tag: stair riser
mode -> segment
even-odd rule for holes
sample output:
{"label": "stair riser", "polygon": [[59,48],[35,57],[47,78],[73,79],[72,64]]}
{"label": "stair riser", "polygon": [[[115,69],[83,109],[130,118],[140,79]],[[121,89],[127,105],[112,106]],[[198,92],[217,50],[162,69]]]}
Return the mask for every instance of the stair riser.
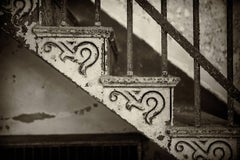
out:
{"label": "stair riser", "polygon": [[105,87],[103,91],[104,94],[103,99],[103,103],[109,108],[115,112],[134,126],[140,131],[152,139],[162,147],[167,148],[168,137],[166,135],[165,130],[167,124],[170,124],[171,120],[171,115],[172,100],[171,102],[173,89],[166,87],[163,88],[159,87],[143,87],[135,86],[137,87],[131,86],[133,87]]}
{"label": "stair riser", "polygon": [[176,138],[172,139],[171,144],[171,148],[170,152],[176,157],[181,160],[192,159],[197,159],[201,157],[204,159],[219,160],[217,159],[229,160],[229,159],[233,160],[237,160],[238,155],[237,146],[237,139],[235,138],[215,138],[207,137],[205,138]]}
{"label": "stair riser", "polygon": [[105,49],[105,38],[87,38],[83,37],[75,38],[70,38],[48,37],[41,37],[37,39],[37,51],[38,55],[51,65],[73,81],[74,82],[88,92],[93,96],[99,99],[102,99],[102,86],[99,82],[99,78],[104,72],[105,67],[103,65]]}

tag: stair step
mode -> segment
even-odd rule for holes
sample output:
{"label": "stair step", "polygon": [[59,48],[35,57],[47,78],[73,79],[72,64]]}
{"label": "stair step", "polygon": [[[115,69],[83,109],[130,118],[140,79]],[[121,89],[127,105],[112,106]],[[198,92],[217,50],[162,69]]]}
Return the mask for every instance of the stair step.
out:
{"label": "stair step", "polygon": [[240,127],[236,127],[220,126],[205,126],[207,125],[199,127],[181,126],[169,126],[166,130],[167,134],[171,137],[176,138],[176,137],[189,138],[193,137],[198,138],[204,137],[225,138],[239,138],[240,136]]}
{"label": "stair step", "polygon": [[240,128],[238,127],[208,126],[194,127],[181,127],[171,126],[166,130],[168,135],[171,137],[171,142],[169,146],[169,150],[171,154],[172,154],[179,159],[217,159],[236,160],[239,155],[239,147]]}
{"label": "stair step", "polygon": [[[194,126],[195,124],[195,115],[194,110],[190,110],[186,111],[187,110],[176,111],[176,108],[174,111],[174,125],[177,126]],[[225,126],[227,124],[227,120],[220,118],[211,114],[205,112],[201,112],[201,125],[206,126]]]}
{"label": "stair step", "polygon": [[116,87],[125,86],[125,87],[130,86],[134,86],[151,87],[175,87],[180,80],[180,78],[178,77],[170,76],[152,77],[148,77],[130,76],[114,76],[104,75],[106,76],[101,76],[100,80],[102,84],[106,87]]}

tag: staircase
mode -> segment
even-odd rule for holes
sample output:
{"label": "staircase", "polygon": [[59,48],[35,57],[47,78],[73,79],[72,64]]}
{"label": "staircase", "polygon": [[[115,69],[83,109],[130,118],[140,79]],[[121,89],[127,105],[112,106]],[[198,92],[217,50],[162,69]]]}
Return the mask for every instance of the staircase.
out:
{"label": "staircase", "polygon": [[[162,13],[159,13],[147,0],[134,0],[163,28],[162,37],[162,76],[154,77],[144,77],[136,76],[133,71],[133,53],[132,12],[133,14],[132,0],[127,1],[127,72],[125,76],[117,76],[112,74],[112,67],[116,59],[117,49],[115,39],[114,30],[110,27],[105,27],[101,26],[100,7],[100,0],[95,1],[95,26],[79,27],[71,26],[75,18],[66,7],[66,0],[57,1],[37,0],[25,0],[18,3],[25,2],[20,5],[15,5],[15,0],[1,4],[1,7],[6,15],[1,17],[11,16],[11,19],[2,18],[8,27],[1,28],[23,42],[41,58],[83,89],[93,97],[134,126],[141,132],[178,159],[239,159],[239,146],[240,128],[234,124],[233,115],[234,111],[233,104],[234,99],[240,102],[240,91],[233,85],[232,78],[233,75],[230,67],[227,79],[199,52],[199,21],[198,0],[194,0],[194,35],[194,46],[167,21],[166,0],[161,1]],[[194,125],[189,124],[189,122],[181,123],[177,122],[177,117],[188,118],[190,114],[181,112],[177,115],[173,106],[174,96],[174,88],[180,82],[180,78],[172,76],[168,73],[167,58],[167,34],[174,38],[195,60],[195,79],[194,83],[195,103],[195,110],[192,112]],[[202,124],[200,120],[211,115],[201,114],[200,97],[200,65],[228,91],[229,96],[228,125],[216,122],[212,125]],[[229,62],[229,66],[231,66],[232,53],[231,49],[228,54]],[[228,38],[231,47],[231,26],[229,31]],[[227,3],[229,9],[228,14],[230,14],[232,3]],[[54,12],[54,17],[49,15]]]}

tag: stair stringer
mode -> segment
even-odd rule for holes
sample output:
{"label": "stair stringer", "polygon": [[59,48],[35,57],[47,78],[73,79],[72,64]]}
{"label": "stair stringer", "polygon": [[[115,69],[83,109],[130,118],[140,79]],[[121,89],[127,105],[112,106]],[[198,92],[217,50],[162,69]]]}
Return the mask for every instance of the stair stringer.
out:
{"label": "stair stringer", "polygon": [[[109,46],[108,39],[112,33],[112,29],[105,27],[55,27],[37,26],[32,29],[36,36],[36,49],[37,53],[40,57],[78,85],[90,95],[94,97],[101,102],[107,107],[129,123],[137,128],[141,132],[158,144],[161,147],[168,149],[169,136],[167,136],[165,131],[168,124],[172,123],[172,119],[173,89],[180,79],[176,77],[116,77],[108,76],[109,68],[108,52]],[[115,101],[109,98],[112,92],[117,90],[120,92],[128,92],[133,96],[127,97],[124,95]],[[129,108],[126,108],[127,100],[128,100]],[[84,54],[88,55],[85,58]],[[114,92],[112,95],[114,99]],[[111,83],[115,83],[112,86]]]}
{"label": "stair stringer", "polygon": [[[16,22],[11,20],[10,23],[6,23],[7,27],[3,27],[3,31],[7,28],[12,29],[15,31],[13,36],[23,38],[25,42],[31,50],[37,51],[39,56],[79,86],[88,93],[103,103],[114,112],[133,125],[141,132],[158,144],[160,146],[166,149],[173,155],[179,159],[197,159],[193,157],[198,153],[205,158],[216,159],[217,157],[209,156],[209,154],[205,152],[209,147],[217,141],[221,141],[225,146],[228,151],[228,146],[231,146],[232,154],[232,159],[237,159],[238,156],[240,131],[238,130],[235,134],[238,136],[233,137],[234,129],[229,129],[227,135],[220,134],[217,138],[216,136],[222,128],[221,127],[211,134],[206,134],[202,128],[196,129],[202,133],[200,134],[192,134],[186,131],[187,129],[176,133],[176,136],[171,135],[171,131],[168,130],[166,126],[172,122],[172,112],[171,110],[173,98],[173,86],[153,86],[148,82],[153,82],[151,79],[137,85],[132,81],[128,87],[126,84],[119,85],[116,83],[111,86],[99,81],[102,75],[107,74],[107,65],[102,65],[107,63],[106,53],[108,50],[108,39],[111,32],[111,28],[101,27],[67,27],[69,32],[65,33],[65,27],[35,27],[34,31],[36,35],[36,41],[40,44],[44,44],[44,38],[48,38],[54,41],[58,38],[67,39],[74,41],[82,42],[86,40],[92,42],[97,46],[99,53],[101,53],[96,62],[87,69],[85,74],[79,74],[79,64],[69,57],[64,61],[59,58],[59,51],[55,50],[53,55],[57,55],[55,58],[50,56],[50,54],[44,54],[41,50],[41,46],[38,45],[35,50],[35,35],[32,34],[32,27],[37,23],[31,20],[29,21],[17,21],[20,22],[12,25],[10,24]],[[168,97],[168,92],[171,92],[170,100],[166,103],[170,106],[167,110],[163,110],[153,121],[151,125],[147,124],[143,116],[143,111],[136,109],[134,106],[131,111],[126,108],[127,101],[122,97],[120,101],[113,102],[109,101],[109,95],[114,89],[118,89],[123,92],[128,91],[131,93],[142,88],[144,89],[139,92],[140,95],[146,93],[144,92],[153,91],[159,92],[164,96]],[[37,5],[37,1],[33,0],[33,2],[24,4],[22,11],[26,12],[28,14],[20,14],[24,15],[26,19],[31,16]],[[182,141],[183,141],[191,145],[196,144],[204,145],[203,147],[194,149],[191,147],[186,150],[185,149],[176,151],[177,144]],[[19,9],[17,6],[11,5],[12,9],[9,10],[13,19],[15,17],[24,20],[18,16],[15,11]],[[184,136],[178,136],[183,132],[187,134]],[[25,26],[27,29],[23,30],[21,25]],[[54,29],[50,32],[48,32],[50,28]],[[137,99],[142,99],[141,98],[136,95]],[[82,31],[77,29],[82,28]]]}
{"label": "stair stringer", "polygon": [[167,150],[169,149],[168,146],[170,138],[166,133],[166,127],[172,123],[172,116],[173,94],[174,88],[180,79],[176,77],[126,77],[106,76],[102,76],[101,81],[104,87],[103,92],[103,103],[109,108],[119,115],[124,119],[137,128],[138,130],[151,139],[161,147]]}
{"label": "stair stringer", "polygon": [[106,72],[106,69],[104,65],[105,55],[107,49],[108,38],[112,32],[112,28],[102,27],[47,27],[37,26],[32,29],[36,36],[36,51],[38,55],[44,60],[79,86],[87,92],[92,96],[98,99],[98,101],[102,101],[102,92],[103,88],[99,81],[100,76]]}
{"label": "stair stringer", "polygon": [[[176,132],[175,137],[172,133],[173,130],[169,131],[169,126],[173,125],[173,94],[174,88],[180,79],[176,77],[116,77],[107,75],[109,65],[107,54],[109,47],[108,39],[112,31],[112,28],[100,27],[68,27],[67,31],[65,27],[44,27],[35,27],[33,30],[36,36],[36,50],[38,55],[45,61],[74,82],[89,94],[89,95],[94,97],[115,113],[132,125],[141,132],[178,159],[196,159],[201,156],[205,158],[216,159],[221,158],[223,152],[211,147],[220,144],[224,151],[224,157],[221,159],[229,159],[228,155],[230,155],[230,159],[237,159],[238,153],[238,141],[240,133],[239,129],[236,131],[230,128],[227,135],[220,134],[217,138],[215,135],[219,134],[223,127],[212,129],[218,131],[208,135],[202,128],[196,129],[202,134],[192,135],[190,132],[185,134],[185,136],[180,136],[183,132],[185,133],[187,129],[180,130],[180,132]],[[68,52],[70,53],[74,51],[74,44],[86,42],[90,42],[95,45],[99,53],[96,61],[91,66],[87,67],[86,72],[79,72],[80,61],[74,60],[74,56],[67,54],[59,55],[63,52],[57,47],[52,46],[52,50],[49,46],[44,49],[43,45],[47,42],[56,42],[57,45],[61,41],[66,43],[68,41],[76,41],[75,43],[69,42]],[[141,104],[143,95],[148,92],[160,93],[160,103],[163,98],[165,101],[165,107],[152,120],[151,124],[149,118],[147,122],[144,114],[149,106],[145,104]],[[110,99],[111,92],[119,91],[113,95]],[[114,101],[114,95],[118,94],[118,98]],[[214,154],[213,150],[217,150],[216,155]],[[128,96],[120,93],[128,93]],[[234,138],[233,132],[237,135]],[[185,144],[184,147],[181,143]]]}
{"label": "stair stringer", "polygon": [[238,160],[239,156],[239,148],[240,128],[238,127],[209,126],[195,127],[191,126],[185,127],[180,127],[172,126],[167,129],[168,136],[171,138],[169,145],[169,153],[181,160],[191,159],[194,160],[203,159],[220,160],[218,159],[225,160]]}

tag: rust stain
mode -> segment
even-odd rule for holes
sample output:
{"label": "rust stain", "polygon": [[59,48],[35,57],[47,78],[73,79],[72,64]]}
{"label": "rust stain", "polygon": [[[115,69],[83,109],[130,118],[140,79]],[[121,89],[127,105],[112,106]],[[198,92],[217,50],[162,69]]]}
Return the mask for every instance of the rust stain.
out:
{"label": "rust stain", "polygon": [[10,119],[9,117],[5,117],[1,115],[0,117],[0,121],[6,121]]}
{"label": "rust stain", "polygon": [[87,112],[90,112],[93,108],[93,107],[97,108],[98,106],[98,104],[96,103],[94,103],[93,106],[87,106],[82,109],[76,110],[73,112],[77,115],[83,115]]}
{"label": "rust stain", "polygon": [[160,135],[156,138],[161,141],[163,140],[165,136],[161,135]]}
{"label": "rust stain", "polygon": [[84,109],[88,112],[90,112],[91,108],[91,106],[88,106]]}
{"label": "rust stain", "polygon": [[21,114],[12,118],[14,120],[19,121],[25,123],[31,123],[35,121],[36,120],[41,120],[53,118],[56,116],[54,115],[47,114],[43,112],[44,113],[38,113],[24,114],[26,113],[22,114]]}
{"label": "rust stain", "polygon": [[94,102],[93,107],[97,108],[99,106],[97,105],[99,104],[95,103]]}
{"label": "rust stain", "polygon": [[14,74],[12,75],[13,81],[14,84],[16,81],[16,75]]}
{"label": "rust stain", "polygon": [[5,125],[5,128],[8,130],[11,128],[7,125]]}

